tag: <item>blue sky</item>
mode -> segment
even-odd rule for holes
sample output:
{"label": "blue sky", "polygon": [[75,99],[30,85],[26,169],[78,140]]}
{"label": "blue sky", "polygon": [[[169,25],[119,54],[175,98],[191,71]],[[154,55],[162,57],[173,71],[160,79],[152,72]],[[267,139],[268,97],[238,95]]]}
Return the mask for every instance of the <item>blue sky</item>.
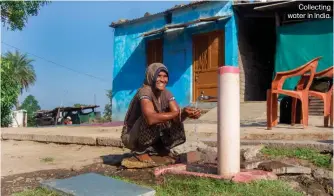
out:
{"label": "blue sky", "polygon": [[[64,106],[70,106],[76,103],[89,104],[94,104],[94,93],[96,97],[96,104],[101,106],[98,110],[103,111],[105,105],[108,101],[105,94],[106,90],[112,88],[113,46],[113,29],[108,26],[111,22],[121,19],[131,19],[141,17],[147,12],[152,13],[160,12],[172,7],[177,4],[185,4],[189,2],[182,1],[148,1],[144,2],[136,1],[133,2],[103,1],[98,2],[90,1],[75,2],[77,1],[68,2],[56,1],[41,8],[38,16],[29,17],[26,27],[21,31],[12,31],[8,30],[2,26],[1,35],[1,41],[18,48],[23,52],[30,53],[29,56],[35,60],[33,64],[37,76],[37,80],[34,86],[20,96],[21,103],[28,94],[34,95],[39,102],[42,109],[52,109],[60,105],[62,100]],[[1,43],[1,53],[8,51],[15,51],[15,48],[6,45]],[[66,69],[60,66],[65,66],[80,72],[89,74],[102,79],[97,79]],[[51,61],[59,65],[48,62]]]}

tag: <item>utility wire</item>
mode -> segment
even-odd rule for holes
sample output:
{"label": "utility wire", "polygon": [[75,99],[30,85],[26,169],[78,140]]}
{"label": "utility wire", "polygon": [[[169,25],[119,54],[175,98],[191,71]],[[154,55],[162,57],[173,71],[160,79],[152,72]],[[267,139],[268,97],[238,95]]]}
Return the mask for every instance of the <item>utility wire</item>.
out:
{"label": "utility wire", "polygon": [[[26,53],[31,55],[48,62],[60,67],[64,68],[71,71],[75,72],[79,74],[85,75],[89,77],[97,79],[101,81],[109,83],[109,82],[103,79],[93,75],[81,72],[71,68],[65,66],[54,62],[45,58],[41,57],[31,53],[27,52]],[[9,44],[2,41],[0,42],[8,46],[24,52],[23,50],[19,48]]]}

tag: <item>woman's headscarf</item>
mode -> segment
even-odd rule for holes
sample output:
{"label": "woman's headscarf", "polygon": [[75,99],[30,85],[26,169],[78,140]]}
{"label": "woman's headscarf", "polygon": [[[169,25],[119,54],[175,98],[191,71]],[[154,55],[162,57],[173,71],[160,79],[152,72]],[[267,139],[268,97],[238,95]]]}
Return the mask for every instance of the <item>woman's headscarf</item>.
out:
{"label": "woman's headscarf", "polygon": [[165,72],[167,75],[168,77],[168,70],[166,66],[161,63],[152,63],[147,67],[143,87],[139,90],[144,94],[149,94],[152,99],[153,104],[158,113],[159,112],[163,111],[161,109],[165,107],[166,107],[166,103],[168,106],[168,101],[166,96],[166,92],[164,91],[161,92],[160,98],[160,102],[159,104],[158,97],[154,94],[154,90],[156,87],[156,81],[158,76],[161,71]]}
{"label": "woman's headscarf", "polygon": [[168,70],[166,66],[161,63],[152,63],[147,67],[144,81],[144,85],[151,86],[149,87],[155,88],[156,78],[157,80],[158,74],[162,71],[164,71],[167,75],[168,77]]}

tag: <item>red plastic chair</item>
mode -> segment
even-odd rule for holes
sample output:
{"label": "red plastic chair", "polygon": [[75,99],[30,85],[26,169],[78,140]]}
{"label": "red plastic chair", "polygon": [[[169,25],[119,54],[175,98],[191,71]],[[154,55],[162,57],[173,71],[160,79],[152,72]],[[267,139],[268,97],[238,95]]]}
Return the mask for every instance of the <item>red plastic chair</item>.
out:
{"label": "red plastic chair", "polygon": [[333,120],[334,116],[333,111],[333,100],[334,102],[333,97],[333,93],[332,93],[330,105],[330,126],[333,127]]}
{"label": "red plastic chair", "polygon": [[[302,115],[301,119],[305,129],[308,125],[308,99],[309,89],[314,77],[318,63],[321,57],[318,57],[308,62],[304,65],[297,68],[293,70],[282,72],[278,72],[272,82],[271,89],[267,89],[267,130],[271,130],[274,125],[275,127],[278,123],[278,114],[277,116],[278,108],[278,94],[286,95],[297,99],[293,99],[293,108],[295,108],[298,98],[302,104]],[[302,76],[310,71],[309,80],[305,88],[302,89],[298,88],[295,91],[291,90],[284,90],[282,89],[284,82],[287,78],[298,76]],[[292,125],[295,121],[295,111],[296,110],[292,109]]]}
{"label": "red plastic chair", "polygon": [[[331,102],[333,91],[333,86],[326,92],[321,92],[310,90],[309,91],[309,96],[312,96],[318,98],[322,100],[324,104],[324,126],[327,127],[329,122],[331,109],[332,105],[332,100]],[[331,67],[326,69],[322,71],[315,73],[314,77],[316,78],[319,77],[326,77],[334,79],[333,78],[333,66]],[[297,88],[303,88],[303,85],[304,87],[306,81],[309,80],[310,76],[309,74],[305,75],[304,75],[298,83]],[[295,110],[296,108],[294,107],[293,109]]]}

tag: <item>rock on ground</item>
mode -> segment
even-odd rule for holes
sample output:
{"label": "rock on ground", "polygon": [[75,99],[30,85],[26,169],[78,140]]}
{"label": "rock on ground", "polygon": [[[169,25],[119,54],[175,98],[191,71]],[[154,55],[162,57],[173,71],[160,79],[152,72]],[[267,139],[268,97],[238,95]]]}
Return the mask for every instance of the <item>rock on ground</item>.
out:
{"label": "rock on ground", "polygon": [[207,145],[200,141],[190,141],[183,144],[172,149],[172,152],[178,155],[187,153],[188,152],[196,151],[199,152],[201,161],[205,162],[206,163],[217,163],[217,147],[212,147]]}
{"label": "rock on ground", "polygon": [[192,151],[198,151],[200,149],[205,149],[209,147],[209,146],[200,141],[188,141],[183,144],[176,147],[171,150],[173,153],[178,155],[181,154],[186,153]]}
{"label": "rock on ground", "polygon": [[324,189],[320,184],[316,183],[312,183],[308,188],[308,192],[306,192],[310,195],[319,196],[328,196],[327,192]]}
{"label": "rock on ground", "polygon": [[331,171],[319,168],[317,168],[312,171],[312,176],[316,179],[318,180],[323,179],[328,179],[332,180],[333,178],[333,172]]}
{"label": "rock on ground", "polygon": [[283,180],[287,182],[288,182],[289,186],[297,191],[301,192],[304,194],[302,195],[313,196],[327,196],[329,195],[321,184],[320,184],[314,179],[313,179],[311,175],[305,174],[301,174],[303,175],[281,175],[279,179]]}
{"label": "rock on ground", "polygon": [[217,163],[218,159],[217,161],[217,148],[215,147],[211,147],[209,146],[205,148],[200,148],[198,149],[200,153],[201,159],[204,163]]}
{"label": "rock on ground", "polygon": [[262,145],[257,145],[255,146],[246,146],[241,149],[242,160],[243,159],[245,161],[251,161],[256,159],[258,154],[259,154],[261,150],[266,146]]}
{"label": "rock on ground", "polygon": [[312,170],[312,175],[321,185],[327,189],[329,193],[333,195],[333,172],[331,171],[319,168]]}

